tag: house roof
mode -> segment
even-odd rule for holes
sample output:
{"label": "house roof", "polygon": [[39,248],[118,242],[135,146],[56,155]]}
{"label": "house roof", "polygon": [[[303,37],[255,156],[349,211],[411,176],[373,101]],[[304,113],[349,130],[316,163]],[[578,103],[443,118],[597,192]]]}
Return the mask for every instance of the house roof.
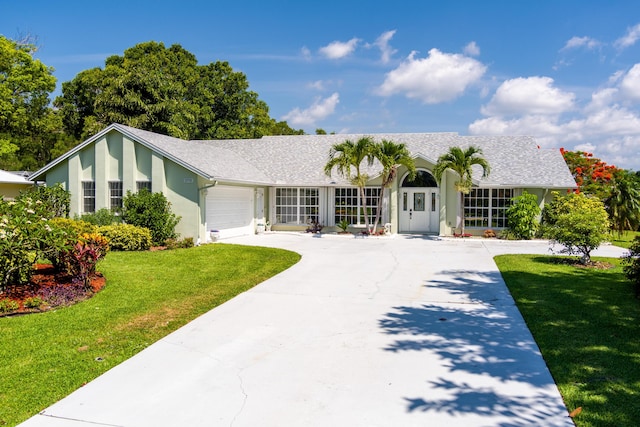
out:
{"label": "house roof", "polygon": [[33,183],[24,177],[20,175],[6,171],[0,169],[0,183],[5,184],[16,184],[29,185],[33,185]]}
{"label": "house roof", "polygon": [[[209,180],[218,180],[276,185],[309,186],[344,185],[348,182],[336,173],[329,177],[323,173],[331,146],[349,139],[355,141],[364,136],[369,136],[376,140],[386,139],[405,144],[412,154],[433,163],[452,146],[466,147],[473,145],[482,149],[484,156],[491,166],[491,175],[481,179],[481,169],[474,170],[477,183],[484,186],[497,186],[543,188],[574,188],[576,184],[559,150],[540,149],[532,136],[461,136],[455,133],[413,133],[268,136],[259,139],[187,141],[114,123],[107,128],[34,174],[30,178],[41,176],[56,164],[108,132],[116,130]],[[363,170],[372,177],[379,175],[381,166],[376,164]]]}

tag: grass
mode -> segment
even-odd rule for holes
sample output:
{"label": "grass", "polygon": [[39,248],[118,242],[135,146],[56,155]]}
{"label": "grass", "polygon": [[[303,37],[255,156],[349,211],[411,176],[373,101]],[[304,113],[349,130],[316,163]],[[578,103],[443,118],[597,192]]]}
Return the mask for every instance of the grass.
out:
{"label": "grass", "polygon": [[559,262],[557,257],[532,255],[506,255],[496,257],[496,262],[552,373],[569,411],[582,407],[582,412],[573,419],[578,427],[605,426],[637,426],[640,419],[640,321],[640,302],[634,296],[633,286],[624,276],[618,259],[597,258],[593,260],[609,262],[616,267],[608,270],[585,269]]}
{"label": "grass", "polygon": [[616,232],[613,232],[612,235],[611,242],[613,245],[625,248],[629,248],[634,238],[640,236],[640,232],[634,231],[624,231],[622,235],[620,235]]}
{"label": "grass", "polygon": [[296,263],[300,258],[298,254],[282,250],[221,244],[157,252],[111,252],[98,266],[107,279],[107,286],[90,300],[55,311],[0,319],[0,425],[14,425],[27,419],[191,320]]}

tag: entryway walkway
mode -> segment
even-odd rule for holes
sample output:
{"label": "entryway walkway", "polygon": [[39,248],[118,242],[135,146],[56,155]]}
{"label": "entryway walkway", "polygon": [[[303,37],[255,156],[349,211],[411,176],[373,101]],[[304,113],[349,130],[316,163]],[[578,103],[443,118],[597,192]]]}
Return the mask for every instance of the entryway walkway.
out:
{"label": "entryway walkway", "polygon": [[[441,239],[427,236],[397,236],[389,238],[353,238],[274,233],[230,239],[224,242],[280,247],[300,252],[303,260],[288,270],[198,318],[24,423],[24,427],[91,426],[434,426],[573,426],[552,378],[491,257],[498,253],[548,253],[547,243]],[[623,250],[605,246],[601,254],[622,254]]]}

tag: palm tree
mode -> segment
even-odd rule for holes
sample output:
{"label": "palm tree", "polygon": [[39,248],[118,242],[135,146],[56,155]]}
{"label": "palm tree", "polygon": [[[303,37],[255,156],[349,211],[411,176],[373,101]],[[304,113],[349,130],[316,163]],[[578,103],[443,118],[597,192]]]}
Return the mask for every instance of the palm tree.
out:
{"label": "palm tree", "polygon": [[[341,143],[335,144],[332,147],[329,154],[329,159],[324,169],[325,173],[330,177],[335,166],[338,173],[349,180],[350,183],[358,187],[360,195],[366,230],[369,231],[369,221],[366,209],[366,200],[364,188],[369,179],[368,175],[361,172],[359,167],[365,159],[370,166],[374,160],[372,148],[374,144],[373,140],[369,137],[362,137],[355,143],[350,140],[346,140]],[[352,174],[352,168],[355,169],[355,174]]]}
{"label": "palm tree", "polygon": [[379,161],[382,166],[382,171],[381,175],[382,181],[379,194],[375,219],[373,227],[373,233],[376,233],[378,224],[381,216],[382,205],[384,194],[384,189],[389,187],[396,177],[398,167],[404,166],[408,169],[411,180],[415,177],[416,173],[415,162],[405,144],[395,142],[387,140],[383,140],[373,145],[373,151],[374,157]]}
{"label": "palm tree", "polygon": [[490,172],[490,167],[488,163],[482,156],[483,154],[481,149],[475,146],[471,146],[464,150],[459,147],[450,147],[448,152],[440,156],[433,171],[434,176],[439,184],[447,169],[458,175],[459,179],[454,185],[455,189],[460,193],[460,201],[461,235],[464,235],[464,226],[465,222],[464,211],[464,194],[470,193],[472,185],[472,166],[477,165],[481,166],[483,170],[483,178],[489,176]]}
{"label": "palm tree", "polygon": [[639,184],[640,180],[633,174],[624,170],[619,170],[613,177],[609,191],[609,195],[605,200],[605,205],[607,209],[613,229],[617,231],[620,236],[625,229],[631,229],[639,223],[640,219],[640,191]]}

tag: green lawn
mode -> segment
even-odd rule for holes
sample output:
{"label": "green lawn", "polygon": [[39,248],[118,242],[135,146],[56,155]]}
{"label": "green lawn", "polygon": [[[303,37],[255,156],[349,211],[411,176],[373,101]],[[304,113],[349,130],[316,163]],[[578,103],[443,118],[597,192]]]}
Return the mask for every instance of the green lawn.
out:
{"label": "green lawn", "polygon": [[157,252],[111,252],[98,266],[107,279],[107,286],[91,299],[73,306],[45,313],[14,317],[0,318],[0,425],[14,425],[32,416],[191,320],[296,263],[300,258],[298,254],[283,250],[222,244],[216,244],[187,249]]}
{"label": "green lawn", "polygon": [[629,231],[625,231],[622,235],[618,235],[618,233],[614,232],[611,238],[611,243],[614,245],[625,248],[629,248],[631,244],[635,237],[640,236],[640,232]]}
{"label": "green lawn", "polygon": [[582,411],[574,420],[578,426],[638,426],[640,421],[640,301],[635,299],[632,284],[625,279],[618,259],[593,258],[596,260],[610,262],[617,267],[607,270],[586,269],[560,263],[556,257],[533,255],[506,255],[496,257],[496,261],[508,286],[540,349],[570,411],[582,406]]}

